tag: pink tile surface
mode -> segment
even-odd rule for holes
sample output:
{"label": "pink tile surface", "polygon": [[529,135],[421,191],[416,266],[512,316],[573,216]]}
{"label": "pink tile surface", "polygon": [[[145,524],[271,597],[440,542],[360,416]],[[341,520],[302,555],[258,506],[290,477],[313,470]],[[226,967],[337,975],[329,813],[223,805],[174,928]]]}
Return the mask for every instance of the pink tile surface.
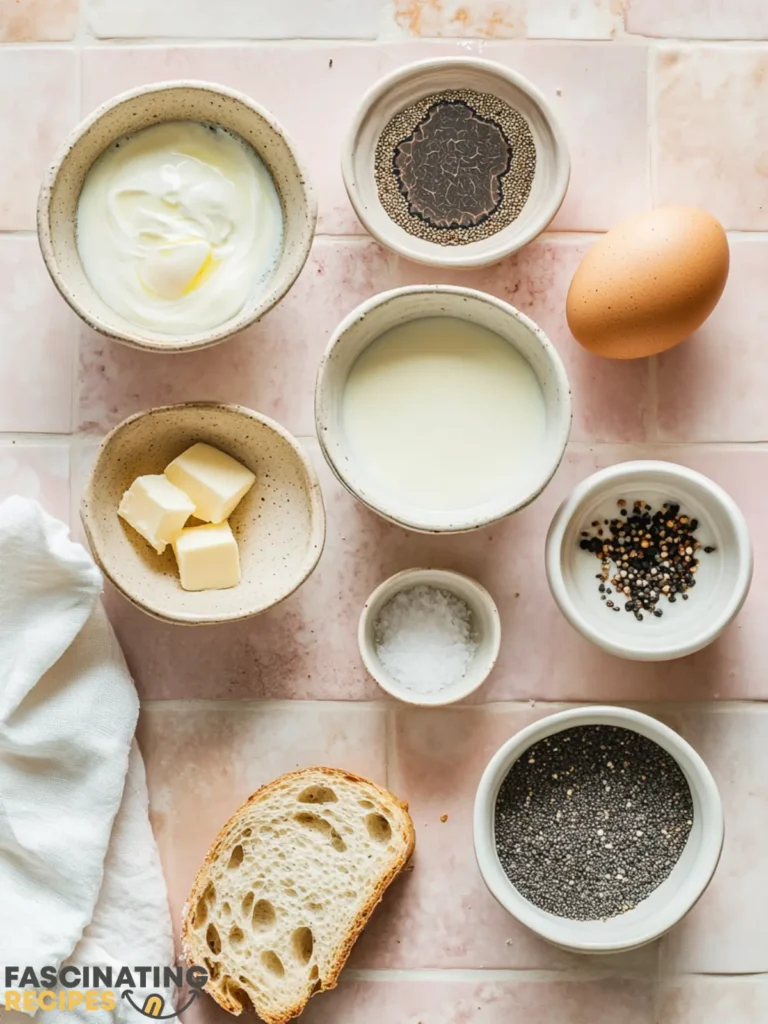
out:
{"label": "pink tile surface", "polygon": [[768,381],[768,369],[764,357],[764,328],[768,311],[768,298],[764,286],[768,273],[768,240],[762,237],[741,238],[735,235],[731,240],[731,270],[724,295],[710,318],[688,341],[660,357],[658,361],[658,438],[667,441],[763,441],[768,439],[768,409],[765,398]]}
{"label": "pink tile surface", "polygon": [[74,36],[77,22],[79,0],[0,0],[0,42],[54,41],[69,40]]}
{"label": "pink tile surface", "polygon": [[[294,47],[251,47],[87,48],[83,55],[83,112],[126,88],[164,79],[190,77],[216,81],[242,90],[270,109],[291,134],[307,162],[320,202],[319,232],[341,235],[362,230],[347,201],[339,166],[342,143],[362,93],[385,73],[410,62],[435,55],[479,55],[506,64],[532,79],[547,95],[568,136],[573,165],[570,191],[553,226],[566,230],[604,230],[616,220],[649,205],[647,118],[647,53],[643,44],[621,45],[538,43],[427,43]],[[299,89],[298,83],[312,80],[313,89]]]}
{"label": "pink tile surface", "polygon": [[289,705],[248,703],[156,702],[143,708],[138,737],[146,764],[152,821],[169,885],[169,897],[174,924],[180,922],[182,909],[195,875],[218,831],[235,811],[258,787],[286,772],[314,765],[341,767],[360,774],[380,784],[385,783],[385,714],[373,706],[296,703]]}
{"label": "pink tile surface", "polygon": [[[652,986],[637,980],[568,981],[546,976],[533,980],[527,978],[495,980],[478,978],[467,981],[439,976],[421,980],[343,979],[338,989],[314,998],[301,1018],[309,1024],[368,1024],[373,1019],[395,1024],[511,1024],[524,1021],[529,1024],[654,1024]],[[184,1017],[194,1024],[223,1024],[232,1019],[206,998]]]}
{"label": "pink tile surface", "polygon": [[[78,120],[77,97],[78,62],[76,54],[70,49],[2,47],[0,51],[0,94],[5,100],[1,116],[3,132],[0,136],[0,231],[34,229],[36,200],[42,174],[55,151]],[[23,95],[24,103],[9,102],[10,97]]]}
{"label": "pink tile surface", "polygon": [[[73,371],[79,333],[79,321],[59,297],[44,267],[35,238],[0,235],[0,395],[0,430],[67,433],[71,428],[73,384]],[[0,69],[4,54],[0,50]],[[0,179],[4,173],[0,161]],[[2,191],[0,187],[0,207],[2,203]]]}
{"label": "pink tile surface", "polygon": [[51,444],[17,443],[3,440],[0,435],[0,502],[15,494],[38,501],[47,512],[65,522],[69,522],[69,449],[66,442]]}
{"label": "pink tile surface", "polygon": [[763,864],[764,837],[768,829],[768,784],[763,767],[768,738],[768,715],[765,708],[751,709],[743,704],[714,709],[686,707],[672,712],[663,711],[664,720],[684,736],[702,756],[713,773],[720,791],[725,813],[725,843],[722,858],[712,884],[685,921],[662,940],[661,964],[665,973],[734,974],[768,972],[768,928],[765,917],[765,901],[768,890]]}
{"label": "pink tile surface", "polygon": [[609,39],[621,32],[623,27],[622,6],[609,0],[577,0],[571,3],[541,3],[534,0],[390,0],[393,9],[391,14],[397,27],[407,35],[424,37],[535,38]]}
{"label": "pink tile surface", "polygon": [[762,0],[730,0],[726,3],[706,2],[699,0],[627,0],[625,18],[627,32],[650,36],[723,40],[768,39],[768,12]]}
{"label": "pink tile surface", "polygon": [[753,1024],[768,1018],[768,979],[747,977],[730,979],[698,977],[680,979],[661,987],[656,1019],[664,1024]]}
{"label": "pink tile surface", "polygon": [[179,37],[208,39],[214,37],[265,39],[320,38],[373,38],[377,33],[380,9],[379,0],[323,0],[322,4],[300,0],[283,0],[279,3],[244,3],[240,0],[227,0],[213,5],[209,0],[129,0],[87,0],[88,24],[96,37],[111,38]]}
{"label": "pink tile surface", "polygon": [[768,204],[766,200],[766,179],[768,175],[768,155],[763,142],[768,124],[768,51],[765,47],[665,46],[655,53],[656,119],[655,158],[656,184],[654,199],[658,204],[679,203],[702,206],[721,220],[726,228],[753,231],[768,228]]}

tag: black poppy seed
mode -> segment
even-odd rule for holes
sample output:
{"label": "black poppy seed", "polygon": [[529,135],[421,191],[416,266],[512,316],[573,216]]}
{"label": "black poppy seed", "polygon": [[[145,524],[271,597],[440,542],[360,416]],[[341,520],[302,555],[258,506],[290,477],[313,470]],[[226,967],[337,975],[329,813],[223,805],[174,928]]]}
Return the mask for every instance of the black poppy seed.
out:
{"label": "black poppy seed", "polygon": [[634,732],[619,727],[590,725],[572,728],[534,744],[511,768],[499,791],[495,809],[495,841],[502,867],[519,892],[539,908],[573,920],[605,920],[627,911],[646,898],[668,877],[678,860],[690,834],[694,813],[690,790],[678,765],[656,744]]}

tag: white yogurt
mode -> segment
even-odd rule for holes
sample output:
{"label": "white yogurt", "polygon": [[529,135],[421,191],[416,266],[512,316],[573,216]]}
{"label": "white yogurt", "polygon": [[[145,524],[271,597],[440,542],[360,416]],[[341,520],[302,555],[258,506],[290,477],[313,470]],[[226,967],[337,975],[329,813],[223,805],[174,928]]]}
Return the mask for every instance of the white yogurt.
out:
{"label": "white yogurt", "polygon": [[190,121],[157,124],[113,144],[99,157],[85,178],[77,209],[77,243],[81,261],[92,286],[108,306],[134,324],[172,335],[194,333],[218,326],[239,313],[267,282],[279,257],[283,238],[283,216],[279,195],[268,169],[252,147],[223,129]]}
{"label": "white yogurt", "polygon": [[385,333],[365,350],[350,370],[343,397],[344,430],[352,453],[376,487],[404,503],[430,510],[458,510],[490,502],[505,494],[510,475],[519,480],[532,478],[545,441],[546,413],[543,393],[531,365],[509,342],[483,327],[456,318],[438,317],[410,321]]}

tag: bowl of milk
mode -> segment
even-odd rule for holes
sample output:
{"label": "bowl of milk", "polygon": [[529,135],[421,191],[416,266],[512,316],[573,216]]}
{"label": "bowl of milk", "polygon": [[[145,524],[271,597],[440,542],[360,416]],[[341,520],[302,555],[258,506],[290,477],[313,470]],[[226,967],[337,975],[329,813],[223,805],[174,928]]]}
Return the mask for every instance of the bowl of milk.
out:
{"label": "bowl of milk", "polygon": [[427,533],[463,532],[486,526],[531,503],[548,484],[563,457],[571,426],[571,395],[565,368],[552,343],[534,322],[507,303],[478,291],[448,285],[402,287],[376,296],[356,308],[335,330],[318,369],[315,402],[317,433],[324,455],[334,473],[349,492],[382,517],[410,529]]}
{"label": "bowl of milk", "polygon": [[38,204],[38,234],[45,263],[58,290],[83,320],[100,333],[135,347],[166,352],[193,350],[215,344],[255,322],[284,296],[302,269],[310,250],[316,219],[316,203],[307,175],[288,137],[270,114],[242,94],[205,82],[180,81],[145,87],[122,94],[97,109],[66,142],[44,178]]}

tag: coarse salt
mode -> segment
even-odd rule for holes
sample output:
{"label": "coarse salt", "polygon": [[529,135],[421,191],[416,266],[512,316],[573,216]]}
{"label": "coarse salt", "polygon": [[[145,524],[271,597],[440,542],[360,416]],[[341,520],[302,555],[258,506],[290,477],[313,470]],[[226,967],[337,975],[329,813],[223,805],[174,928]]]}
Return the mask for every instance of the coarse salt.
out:
{"label": "coarse salt", "polygon": [[374,626],[374,638],[377,654],[382,665],[395,681],[405,688],[420,694],[433,694],[458,682],[464,677],[477,651],[477,642],[473,635],[472,613],[465,601],[446,590],[422,584],[399,592],[382,608]]}

